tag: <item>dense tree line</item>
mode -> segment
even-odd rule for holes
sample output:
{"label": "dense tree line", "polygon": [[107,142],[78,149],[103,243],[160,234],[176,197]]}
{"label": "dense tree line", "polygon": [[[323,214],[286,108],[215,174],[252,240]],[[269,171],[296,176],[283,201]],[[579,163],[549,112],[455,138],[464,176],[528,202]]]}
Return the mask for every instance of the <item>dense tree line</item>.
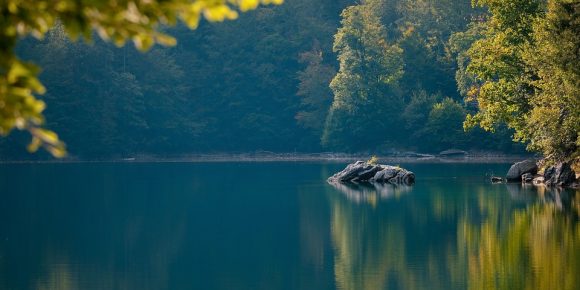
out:
{"label": "dense tree line", "polygon": [[508,151],[516,149],[510,142],[510,131],[498,125],[496,135],[492,136],[479,129],[464,132],[462,122],[468,114],[477,109],[463,102],[460,89],[465,81],[454,76],[464,65],[465,52],[470,46],[469,39],[455,35],[468,29],[472,20],[477,20],[485,14],[484,10],[471,7],[469,1],[419,1],[369,0],[345,9],[342,15],[342,25],[335,37],[334,48],[340,61],[340,70],[331,83],[334,95],[334,101],[327,119],[323,137],[323,144],[335,149],[355,151],[380,148],[384,149],[402,147],[431,152],[452,147]]}
{"label": "dense tree line", "polygon": [[[473,75],[467,73],[470,57],[467,50],[482,36],[481,22],[488,13],[485,8],[471,7],[470,1],[450,0],[446,1],[370,0],[364,2],[321,0],[316,1],[294,0],[279,6],[262,7],[243,14],[236,21],[214,24],[202,22],[196,31],[191,31],[184,26],[166,29],[165,33],[177,38],[177,45],[170,48],[155,46],[147,54],[130,47],[119,48],[96,39],[92,45],[69,41],[57,24],[43,40],[23,39],[16,50],[21,58],[34,60],[44,68],[39,78],[48,88],[42,99],[47,102],[46,127],[57,132],[66,143],[70,154],[82,158],[131,156],[137,154],[179,154],[199,152],[239,152],[261,150],[288,152],[346,151],[351,152],[386,152],[394,150],[414,150],[434,152],[453,147],[470,150],[519,151],[521,147],[511,142],[511,130],[501,125],[494,126],[496,133],[492,134],[476,128],[465,133],[462,124],[466,116],[477,114],[478,105],[463,100],[473,84],[480,84]],[[29,141],[25,135],[14,134],[0,140],[0,149],[4,158],[21,158],[27,156],[23,146]]]}

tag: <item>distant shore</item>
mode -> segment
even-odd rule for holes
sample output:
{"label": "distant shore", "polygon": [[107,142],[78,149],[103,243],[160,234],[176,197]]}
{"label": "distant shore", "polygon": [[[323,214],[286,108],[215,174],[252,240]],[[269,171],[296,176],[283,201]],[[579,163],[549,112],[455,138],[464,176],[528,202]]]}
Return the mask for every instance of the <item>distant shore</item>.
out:
{"label": "distant shore", "polygon": [[[94,159],[84,159],[71,157],[60,159],[32,160],[0,160],[1,164],[24,163],[139,163],[192,162],[296,162],[332,162],[341,163],[352,162],[358,160],[368,160],[372,154],[366,154],[360,153],[356,154],[336,153],[285,153],[263,152],[251,152],[253,153],[207,154],[193,154],[173,156],[139,155],[125,157]],[[410,152],[384,155],[376,155],[382,163],[507,163],[519,161],[529,158],[533,158],[533,155],[512,155],[497,153],[469,153],[463,156],[443,156]]]}

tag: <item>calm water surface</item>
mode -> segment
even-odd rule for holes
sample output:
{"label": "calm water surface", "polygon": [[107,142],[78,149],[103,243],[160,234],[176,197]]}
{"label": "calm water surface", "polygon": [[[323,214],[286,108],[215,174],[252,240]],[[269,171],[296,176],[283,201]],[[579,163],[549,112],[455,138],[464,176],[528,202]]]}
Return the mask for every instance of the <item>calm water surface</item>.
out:
{"label": "calm water surface", "polygon": [[165,163],[151,164],[123,163],[116,164],[0,164],[0,289],[24,290],[29,289],[177,289],[353,289],[580,289],[580,254],[579,195],[572,191],[548,191],[517,185],[489,184],[484,177],[488,173],[504,174],[509,164],[401,164],[417,174],[417,183],[411,187],[376,187],[331,186],[324,180],[346,164],[292,163]]}

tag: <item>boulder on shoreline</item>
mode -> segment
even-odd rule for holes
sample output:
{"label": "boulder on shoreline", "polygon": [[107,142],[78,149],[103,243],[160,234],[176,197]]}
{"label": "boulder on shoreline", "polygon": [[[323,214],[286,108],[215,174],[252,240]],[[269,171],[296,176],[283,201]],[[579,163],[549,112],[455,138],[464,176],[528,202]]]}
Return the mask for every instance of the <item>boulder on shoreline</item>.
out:
{"label": "boulder on shoreline", "polygon": [[350,164],[343,170],[328,178],[328,182],[335,183],[335,182],[352,183],[365,182],[380,183],[403,184],[409,185],[414,183],[415,179],[414,173],[399,167],[376,164],[372,164],[362,161],[357,161],[354,163]]}
{"label": "boulder on shoreline", "polygon": [[510,182],[520,182],[522,179],[522,175],[529,173],[533,175],[537,173],[538,169],[537,165],[535,160],[531,159],[527,160],[526,160],[519,162],[516,163],[511,166],[506,176],[507,181]]}
{"label": "boulder on shoreline", "polygon": [[547,186],[559,186],[564,187],[572,185],[576,179],[576,173],[572,170],[569,162],[562,162],[552,166],[548,167],[544,172],[544,184]]}
{"label": "boulder on shoreline", "polygon": [[571,162],[561,162],[549,167],[544,170],[543,174],[537,174],[538,168],[534,160],[527,160],[513,164],[510,169],[506,178],[508,182],[520,181],[524,184],[528,184],[530,183],[537,186],[556,187],[580,187],[580,180],[576,179],[576,174],[571,167]]}

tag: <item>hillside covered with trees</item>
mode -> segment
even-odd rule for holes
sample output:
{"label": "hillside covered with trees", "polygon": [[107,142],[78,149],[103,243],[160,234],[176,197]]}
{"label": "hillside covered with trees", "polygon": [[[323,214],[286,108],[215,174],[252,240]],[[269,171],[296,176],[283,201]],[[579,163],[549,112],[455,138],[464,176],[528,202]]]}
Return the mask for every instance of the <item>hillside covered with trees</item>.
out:
{"label": "hillside covered with trees", "polygon": [[[563,0],[537,1],[509,1],[513,7],[501,1],[475,1],[475,8],[469,0],[368,0],[363,2],[346,0],[288,0],[281,6],[263,6],[240,15],[236,21],[220,23],[201,22],[195,31],[190,30],[184,25],[164,29],[164,33],[176,37],[177,45],[170,47],[155,46],[145,53],[130,46],[120,48],[96,38],[92,44],[70,41],[59,23],[41,40],[29,37],[19,41],[16,51],[20,58],[33,61],[42,67],[40,78],[47,92],[40,96],[46,103],[46,127],[56,132],[66,144],[70,156],[82,158],[126,157],[139,154],[174,155],[193,153],[243,152],[261,150],[280,152],[319,152],[323,151],[380,153],[398,151],[438,152],[450,148],[481,151],[522,152],[524,146],[511,140],[527,142],[532,149],[557,158],[578,154],[580,123],[578,56],[578,3]],[[15,132],[0,140],[1,158],[31,158],[25,149],[31,138],[22,132]]]}

